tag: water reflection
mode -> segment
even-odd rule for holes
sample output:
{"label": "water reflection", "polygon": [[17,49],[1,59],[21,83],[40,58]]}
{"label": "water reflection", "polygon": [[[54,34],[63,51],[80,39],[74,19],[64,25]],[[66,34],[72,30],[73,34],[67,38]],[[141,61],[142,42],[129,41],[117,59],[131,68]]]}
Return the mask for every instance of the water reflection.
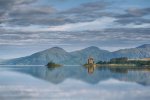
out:
{"label": "water reflection", "polygon": [[13,71],[1,71],[0,76],[0,99],[3,100],[149,100],[150,96],[149,94],[150,92],[150,88],[149,86],[145,87],[135,83],[127,82],[120,81],[115,79],[111,79],[105,80],[93,85],[91,84],[87,84],[87,83],[80,80],[74,79],[67,79],[59,84],[52,84],[48,82],[38,79],[27,74]]}
{"label": "water reflection", "polygon": [[87,69],[89,74],[93,74],[94,70],[95,70],[96,66],[95,64],[90,64],[86,66]]}
{"label": "water reflection", "polygon": [[65,66],[57,68],[51,68],[49,69],[45,66],[2,66],[4,67],[0,67],[0,98],[3,100],[63,100],[61,99],[68,100],[101,100],[99,99],[106,100],[149,100],[150,96],[149,94],[150,92],[150,73],[149,69],[130,69],[102,67],[98,67],[96,68],[92,66],[88,67],[78,66]]}
{"label": "water reflection", "polygon": [[7,70],[16,71],[29,74],[35,77],[37,77],[41,79],[46,80],[54,84],[58,84],[63,82],[64,80],[69,79],[74,79],[79,80],[92,84],[96,84],[100,82],[111,78],[123,81],[133,82],[141,84],[147,86],[145,85],[150,85],[150,69],[141,69],[135,68],[137,69],[129,68],[116,68],[102,67],[98,67],[90,66],[86,68],[82,66],[65,66],[58,68],[48,68],[45,66],[21,66],[15,67],[9,66],[11,67],[1,67],[0,70]]}
{"label": "water reflection", "polygon": [[110,67],[97,67],[98,70],[109,70],[113,73],[122,73],[127,74],[129,70],[130,71],[146,71],[150,72],[150,67],[146,67],[144,68],[140,67],[134,68],[127,67],[123,67],[119,66],[121,67],[114,67],[116,68]]}

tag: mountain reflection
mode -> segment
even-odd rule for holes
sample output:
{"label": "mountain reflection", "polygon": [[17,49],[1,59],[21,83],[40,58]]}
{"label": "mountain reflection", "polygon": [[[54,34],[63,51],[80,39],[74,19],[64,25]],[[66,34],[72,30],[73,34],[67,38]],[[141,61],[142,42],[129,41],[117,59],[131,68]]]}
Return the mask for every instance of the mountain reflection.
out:
{"label": "mountain reflection", "polygon": [[116,68],[102,67],[98,67],[96,68],[92,66],[90,66],[86,68],[82,66],[65,66],[57,68],[48,68],[45,66],[22,66],[14,67],[10,66],[12,67],[5,67],[4,69],[10,70],[17,71],[30,74],[31,75],[37,77],[41,79],[43,79],[55,84],[58,84],[62,82],[67,79],[75,79],[79,80],[92,84],[96,84],[101,81],[106,80],[110,78],[113,78],[118,80],[134,82],[144,85],[150,85],[150,69],[130,68]]}

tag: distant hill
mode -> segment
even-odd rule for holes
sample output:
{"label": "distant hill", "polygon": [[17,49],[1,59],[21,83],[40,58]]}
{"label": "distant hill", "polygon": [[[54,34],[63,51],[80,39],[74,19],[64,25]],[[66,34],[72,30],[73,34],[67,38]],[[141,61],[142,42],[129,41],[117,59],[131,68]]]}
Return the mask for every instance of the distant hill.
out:
{"label": "distant hill", "polygon": [[142,45],[138,47],[129,49],[124,49],[113,52],[113,57],[127,57],[131,59],[132,58],[146,58],[150,57],[150,45],[146,44]]}
{"label": "distant hill", "polygon": [[145,44],[143,45],[136,47],[138,48],[150,48],[150,44]]}
{"label": "distant hill", "polygon": [[17,65],[15,64],[30,65],[45,65],[50,61],[52,61],[56,63],[63,64],[82,64],[86,63],[87,58],[90,56],[94,57],[96,63],[97,62],[101,60],[103,61],[107,61],[111,59],[112,58],[124,57],[128,57],[129,59],[144,58],[149,58],[150,56],[150,44],[146,44],[139,46],[139,47],[127,49],[122,49],[114,52],[110,52],[105,50],[102,50],[97,47],[93,46],[80,50],[72,52],[67,52],[63,49],[58,47],[54,47],[40,52],[38,52],[29,56],[24,57],[15,59],[8,60],[2,63],[5,64],[10,64]]}
{"label": "distant hill", "polygon": [[23,64],[32,65],[30,64],[35,65],[41,65],[45,64],[44,65],[48,63],[50,61],[52,61],[56,63],[60,63],[68,59],[71,59],[72,57],[70,54],[63,49],[58,47],[54,47],[49,49],[33,54],[32,55],[20,58],[9,60],[4,63],[9,64]]}
{"label": "distant hill", "polygon": [[104,50],[99,49],[98,47],[92,46],[81,50],[80,50],[73,52],[69,53],[72,55],[77,59],[78,59],[79,62],[83,64],[84,63],[86,62],[88,57],[91,56],[95,59],[96,62],[100,60],[105,61],[105,60],[109,60],[109,57],[111,57],[111,52]]}

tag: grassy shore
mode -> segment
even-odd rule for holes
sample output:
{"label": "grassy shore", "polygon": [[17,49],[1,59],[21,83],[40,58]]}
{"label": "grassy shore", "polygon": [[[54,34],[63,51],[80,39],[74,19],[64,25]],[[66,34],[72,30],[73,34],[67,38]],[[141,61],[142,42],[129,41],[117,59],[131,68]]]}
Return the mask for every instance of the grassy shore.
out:
{"label": "grassy shore", "polygon": [[136,65],[134,64],[96,64],[96,66],[104,66],[117,67],[121,66],[124,67],[130,67],[128,66],[136,67]]}
{"label": "grassy shore", "polygon": [[97,66],[102,66],[117,67],[121,67],[119,66],[126,67],[150,67],[150,61],[148,59],[144,60],[143,59],[141,60],[129,59],[125,57],[120,57],[122,58],[113,58],[109,61],[99,61],[97,64]]}
{"label": "grassy shore", "polygon": [[97,64],[84,64],[83,66],[87,67],[92,66],[97,66]]}

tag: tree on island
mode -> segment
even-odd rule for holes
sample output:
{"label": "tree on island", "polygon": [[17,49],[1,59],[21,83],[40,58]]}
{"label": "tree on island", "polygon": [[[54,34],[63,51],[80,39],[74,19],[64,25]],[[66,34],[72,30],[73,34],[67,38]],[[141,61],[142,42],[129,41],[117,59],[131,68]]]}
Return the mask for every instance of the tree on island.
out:
{"label": "tree on island", "polygon": [[50,61],[47,65],[49,68],[58,67],[62,66],[62,65],[54,63],[53,61]]}

